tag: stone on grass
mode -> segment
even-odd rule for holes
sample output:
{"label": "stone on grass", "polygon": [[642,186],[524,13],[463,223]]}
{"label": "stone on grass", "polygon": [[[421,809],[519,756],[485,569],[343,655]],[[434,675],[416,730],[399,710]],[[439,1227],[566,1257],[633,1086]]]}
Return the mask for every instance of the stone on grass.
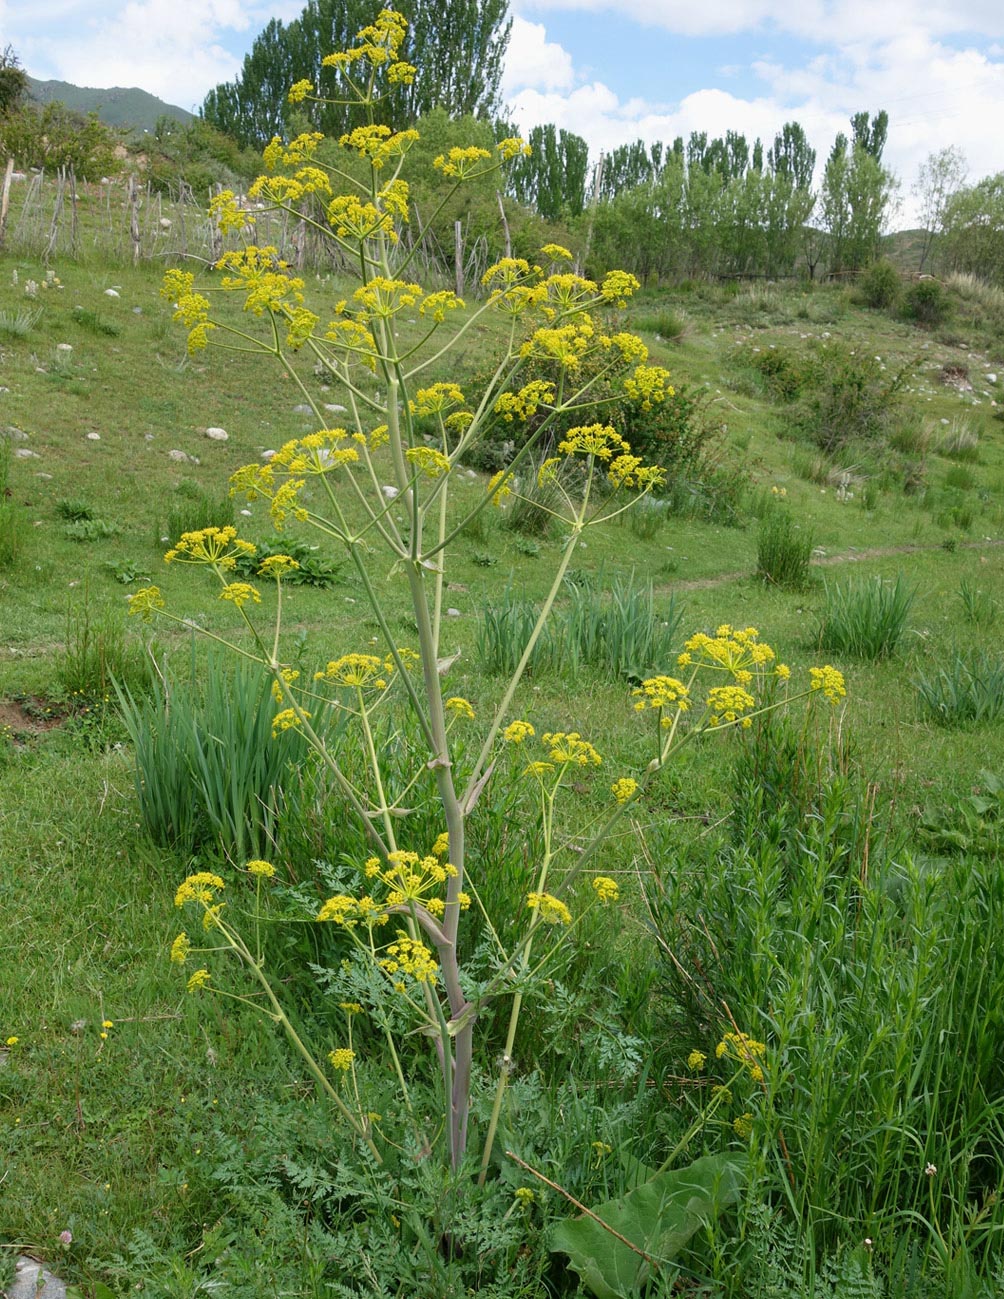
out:
{"label": "stone on grass", "polygon": [[70,352],[73,350],[73,346],[67,343],[57,343],[56,346],[56,350],[62,352]]}
{"label": "stone on grass", "polygon": [[346,413],[347,408],[343,405],[335,403],[331,404],[326,403],[323,408],[327,413]]}
{"label": "stone on grass", "polygon": [[28,448],[17,447],[14,452],[15,457],[20,459],[39,458],[38,453]]}
{"label": "stone on grass", "polygon": [[120,298],[120,292],[113,288],[109,288],[104,291],[104,295],[113,298]]}
{"label": "stone on grass", "polygon": [[101,440],[101,435],[96,432],[90,432],[86,434],[86,440],[97,441]]}
{"label": "stone on grass", "polygon": [[180,450],[174,449],[167,453],[169,459],[176,462],[181,463],[200,464],[198,457],[190,456]]}
{"label": "stone on grass", "polygon": [[6,1299],[66,1299],[67,1292],[66,1285],[39,1263],[25,1256],[18,1256],[15,1265],[15,1279],[12,1286],[5,1291]]}
{"label": "stone on grass", "polygon": [[205,430],[205,435],[208,439],[216,441],[224,441],[228,440],[228,433],[222,427],[210,427]]}

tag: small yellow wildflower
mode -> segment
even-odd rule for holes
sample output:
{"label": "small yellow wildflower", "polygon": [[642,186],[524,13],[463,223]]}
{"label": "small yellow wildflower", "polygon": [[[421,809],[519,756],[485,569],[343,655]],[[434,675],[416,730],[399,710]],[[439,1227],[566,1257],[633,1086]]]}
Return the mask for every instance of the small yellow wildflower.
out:
{"label": "small yellow wildflower", "polygon": [[752,1116],[751,1112],[745,1112],[733,1120],[732,1126],[736,1136],[743,1140],[749,1140],[753,1129]]}
{"label": "small yellow wildflower", "polygon": [[619,895],[619,887],[617,881],[609,877],[603,876],[596,876],[592,882],[592,886],[601,902],[615,902]]}
{"label": "small yellow wildflower", "polygon": [[710,725],[714,727],[738,722],[746,728],[751,724],[750,718],[742,716],[755,707],[756,702],[753,696],[740,685],[714,687],[708,691],[707,707],[711,715]]}
{"label": "small yellow wildflower", "polygon": [[631,800],[638,790],[638,783],[634,778],[628,777],[620,777],[611,785],[611,791],[614,795],[618,803],[624,804]]}
{"label": "small yellow wildflower", "polygon": [[[286,731],[299,729],[303,725],[301,718],[293,708],[287,708],[276,713],[272,722],[272,737],[274,738]],[[304,716],[309,720],[311,714],[305,712]]]}
{"label": "small yellow wildflower", "polygon": [[826,665],[820,668],[810,668],[810,682],[812,691],[820,691],[829,702],[835,705],[846,695],[845,681],[842,673],[830,665]]}
{"label": "small yellow wildflower", "polygon": [[339,1002],[339,1008],[349,1015],[362,1013],[362,1007],[360,1003],[356,1002]]}
{"label": "small yellow wildflower", "polygon": [[452,697],[446,700],[445,705],[446,710],[453,713],[457,716],[470,720],[474,720],[475,716],[474,710],[469,701],[461,697]]}
{"label": "small yellow wildflower", "polygon": [[687,1057],[687,1066],[696,1072],[701,1071],[704,1067],[707,1059],[706,1054],[697,1049],[693,1049]]}
{"label": "small yellow wildflower", "polygon": [[277,580],[283,576],[300,568],[300,564],[289,555],[281,554],[273,554],[264,559],[258,569],[259,576],[273,578]]}
{"label": "small yellow wildflower", "polygon": [[347,1071],[350,1069],[355,1058],[355,1052],[350,1048],[339,1048],[328,1053],[328,1059],[334,1069],[338,1070]]}
{"label": "small yellow wildflower", "polygon": [[191,949],[191,945],[186,933],[183,931],[173,940],[170,951],[170,959],[172,963],[183,965],[186,961],[189,953]]}
{"label": "small yellow wildflower", "polygon": [[175,907],[180,907],[191,901],[196,901],[204,905],[210,905],[214,900],[214,891],[221,891],[225,886],[224,881],[219,875],[209,872],[197,872],[188,876],[177,889],[175,899]]}
{"label": "small yellow wildflower", "polygon": [[526,1209],[536,1200],[535,1192],[529,1187],[522,1186],[517,1188],[514,1193],[515,1198],[521,1208]]}
{"label": "small yellow wildflower", "polygon": [[763,1064],[766,1053],[766,1045],[741,1032],[727,1032],[716,1047],[716,1057],[736,1061],[747,1069],[754,1082],[763,1082],[764,1078]]}
{"label": "small yellow wildflower", "polygon": [[274,866],[264,860],[254,859],[247,862],[246,868],[247,872],[253,876],[264,878],[271,878],[275,876],[276,870]]}
{"label": "small yellow wildflower", "polygon": [[141,589],[128,597],[128,615],[140,615],[144,621],[149,621],[154,612],[165,607],[165,602],[157,585]]}
{"label": "small yellow wildflower", "polygon": [[442,832],[437,838],[433,846],[432,851],[433,855],[440,858],[448,856],[449,852],[449,832]]}
{"label": "small yellow wildflower", "polygon": [[508,742],[518,744],[535,736],[534,727],[528,722],[516,719],[503,730],[503,739]]}
{"label": "small yellow wildflower", "polygon": [[261,595],[252,584],[244,582],[232,582],[223,587],[219,599],[232,602],[239,610],[250,601],[256,604],[261,604]]}
{"label": "small yellow wildflower", "polygon": [[194,971],[187,983],[187,991],[192,992],[207,987],[211,979],[211,975],[207,969],[204,968]]}
{"label": "small yellow wildflower", "polygon": [[19,1042],[19,1037],[15,1035],[6,1037],[5,1046],[9,1048],[17,1046]]}
{"label": "small yellow wildflower", "polygon": [[561,245],[554,243],[547,243],[541,249],[541,256],[552,261],[573,261],[571,252]]}
{"label": "small yellow wildflower", "polygon": [[565,733],[558,732],[556,733],[544,733],[541,742],[549,751],[550,761],[560,764],[570,764],[584,766],[602,764],[602,758],[591,743],[582,739],[578,732]]}
{"label": "small yellow wildflower", "polygon": [[550,894],[533,892],[528,895],[527,904],[528,909],[537,911],[542,921],[551,924],[571,925],[572,917],[570,911],[564,902]]}

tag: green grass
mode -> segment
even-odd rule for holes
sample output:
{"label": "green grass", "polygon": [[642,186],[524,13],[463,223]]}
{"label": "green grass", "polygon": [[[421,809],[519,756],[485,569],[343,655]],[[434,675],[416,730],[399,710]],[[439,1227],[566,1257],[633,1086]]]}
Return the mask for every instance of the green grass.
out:
{"label": "green grass", "polygon": [[[511,1146],[592,1207],[628,1189],[620,1152],[658,1166],[708,1097],[685,1065],[692,1047],[713,1053],[728,1008],[788,1069],[768,1095],[733,1088],[753,1116],[758,1193],[693,1247],[686,1263],[717,1299],[744,1299],[743,1275],[806,1294],[811,1271],[853,1274],[856,1244],[876,1221],[874,1269],[889,1296],[959,1293],[971,1264],[973,1295],[991,1295],[993,1207],[965,1239],[963,1204],[981,1205],[994,1189],[981,1151],[999,1147],[992,963],[976,958],[1001,922],[985,809],[963,827],[976,855],[946,869],[943,841],[927,856],[898,850],[936,812],[944,825],[1004,763],[1002,724],[947,726],[918,707],[916,683],[955,679],[963,624],[968,666],[997,651],[1004,427],[935,376],[968,352],[850,301],[837,289],[728,294],[708,284],[682,296],[646,291],[637,323],[687,319],[669,349],[649,336],[654,360],[712,396],[727,466],[749,467],[765,500],[784,489],[784,510],[813,543],[829,590],[917,590],[895,656],[860,660],[852,640],[826,651],[848,679],[846,710],[820,716],[847,740],[829,768],[813,768],[826,736],[791,734],[748,764],[738,734],[701,740],[659,778],[605,863],[624,883],[615,925],[600,918],[554,971],[547,998],[529,999],[507,1133]],[[248,1004],[189,998],[166,953],[182,922],[172,898],[183,875],[221,862],[212,833],[179,852],[150,841],[134,790],[133,742],[114,717],[74,698],[101,701],[111,677],[142,688],[144,625],[125,621],[125,595],[149,574],[173,609],[215,635],[233,636],[235,620],[210,579],[161,562],[162,536],[223,516],[227,474],[311,428],[294,383],[241,354],[188,355],[158,296],[154,269],[65,263],[28,338],[5,340],[0,519],[16,513],[18,547],[0,567],[0,891],[10,943],[0,946],[0,1040],[19,1039],[0,1059],[0,1243],[30,1245],[93,1295],[95,1283],[172,1296],[221,1280],[237,1295],[332,1293],[330,1257],[378,1266],[380,1285],[431,1297],[450,1293],[441,1237],[416,1235],[401,1206],[445,1201],[420,1150],[401,1162],[394,1184],[355,1175],[356,1161],[284,1043]],[[673,673],[686,634],[756,625],[798,682],[820,657],[814,635],[828,598],[813,580],[798,589],[756,581],[758,533],[661,513],[656,523],[589,530],[558,600],[557,623],[575,616],[599,650],[575,660],[554,649],[532,675],[522,703],[540,729],[580,730],[603,751],[603,768],[571,789],[566,829],[573,835],[617,774],[642,769],[651,748],[620,670]],[[315,947],[309,909],[363,846],[332,787],[307,770],[292,778],[268,814],[288,817],[268,943],[303,1022],[331,1042],[343,1023],[303,971],[338,968],[341,950]],[[831,458],[805,446],[767,383],[741,380],[732,352],[823,346],[825,333],[873,358],[881,379],[922,357],[901,398],[909,420],[883,448],[853,442]],[[450,690],[471,700],[478,719],[457,752],[474,743],[497,689],[477,650],[483,610],[540,603],[566,538],[499,527],[494,523],[456,538],[444,594]],[[545,1251],[548,1225],[572,1212],[557,1195],[506,1216],[526,1175],[502,1161],[465,1229],[484,1251],[467,1250],[463,1287],[504,1296],[573,1292],[574,1278]],[[324,541],[315,559],[336,584],[286,588],[283,656],[309,674],[335,656],[381,639],[345,558]],[[470,824],[492,912],[517,918],[535,845],[523,831],[534,809],[508,794],[500,771]],[[670,648],[610,635],[609,615],[633,577],[645,595],[633,612],[652,625],[686,613]],[[209,654],[185,627],[157,625],[156,661],[170,673],[204,678]],[[399,574],[373,550],[367,568],[388,599],[392,635],[415,643]],[[938,1165],[935,1206],[957,1270],[947,1279],[929,1245],[927,1183],[915,1175],[927,1159]],[[465,340],[455,377],[482,370],[498,327],[479,325]],[[274,547],[278,540],[263,504],[235,502],[241,534]],[[934,457],[956,431],[978,436],[978,456]],[[504,1019],[490,1011],[483,1022],[485,1059],[503,1051]],[[424,787],[408,792],[424,837],[439,833]],[[731,1119],[693,1142],[740,1150]],[[714,996],[692,1004],[670,953]],[[781,1128],[797,1173],[793,1188],[769,1133]],[[233,913],[252,914],[254,896],[231,876]],[[5,275],[0,310],[15,315],[25,304]],[[21,281],[45,278],[40,265],[9,255]],[[454,490],[458,521],[477,487],[462,477]],[[370,1252],[360,1250],[352,1223],[371,1223]],[[266,627],[276,596],[266,587],[258,616]],[[981,1116],[969,1082],[978,1073],[987,1103]],[[820,458],[812,477],[795,472],[804,455]],[[919,465],[927,490],[902,490]],[[306,546],[319,539],[294,526],[287,535]],[[375,1059],[379,1035],[360,1028]],[[388,754],[404,742],[388,728]]]}

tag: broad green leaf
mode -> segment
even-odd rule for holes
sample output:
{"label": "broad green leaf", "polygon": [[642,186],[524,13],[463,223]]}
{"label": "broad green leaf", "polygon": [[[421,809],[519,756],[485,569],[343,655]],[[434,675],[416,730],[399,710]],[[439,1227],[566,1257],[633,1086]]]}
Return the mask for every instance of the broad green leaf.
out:
{"label": "broad green leaf", "polygon": [[624,1196],[599,1206],[594,1211],[603,1223],[584,1215],[558,1224],[551,1233],[550,1250],[567,1253],[574,1270],[597,1299],[631,1299],[652,1273],[652,1265],[603,1227],[605,1223],[659,1264],[672,1262],[689,1239],[703,1225],[739,1199],[743,1169],[733,1160],[725,1155],[701,1157],[688,1167],[661,1172]]}

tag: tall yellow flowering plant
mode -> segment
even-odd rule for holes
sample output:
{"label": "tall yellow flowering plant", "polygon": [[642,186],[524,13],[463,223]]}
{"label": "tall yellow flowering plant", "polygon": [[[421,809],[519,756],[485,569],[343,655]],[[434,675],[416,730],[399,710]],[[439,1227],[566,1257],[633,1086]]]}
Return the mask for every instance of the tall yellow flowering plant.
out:
{"label": "tall yellow flowering plant", "polygon": [[[407,25],[399,13],[385,9],[351,48],[323,60],[336,79],[336,97],[359,104],[370,120],[338,141],[355,160],[350,171],[320,162],[318,133],[270,143],[250,198],[311,224],[342,250],[358,273],[358,287],[324,318],[306,304],[305,285],[271,248],[249,242],[255,219],[230,192],[213,200],[213,220],[239,245],[220,256],[211,288],[185,270],[169,270],[162,289],[195,352],[209,345],[259,350],[283,368],[315,415],[316,430],[232,475],[233,492],[268,502],[273,525],[306,524],[343,547],[383,634],[381,652],[344,652],[306,681],[281,656],[282,590],[296,560],[274,553],[260,563],[258,578],[277,587],[275,624],[266,634],[255,621],[260,584],[235,579],[235,567],[255,550],[230,527],[184,534],[165,558],[210,569],[274,679],[274,732],[296,727],[309,738],[369,838],[372,854],[359,864],[358,887],[325,900],[316,922],[335,925],[400,1006],[418,1040],[432,1039],[442,1081],[445,1154],[455,1169],[467,1151],[475,1030],[484,1003],[507,992],[514,997],[493,1111],[479,1156],[485,1177],[512,1061],[524,986],[542,967],[539,937],[567,933],[575,918],[550,877],[555,852],[554,805],[570,771],[600,765],[601,755],[578,733],[536,733],[530,722],[512,718],[517,688],[584,530],[619,513],[660,482],[662,470],[643,464],[616,430],[600,420],[569,428],[567,413],[583,405],[596,414],[589,388],[614,380],[656,404],[672,393],[666,370],[650,365],[642,340],[604,323],[638,286],[632,276],[614,271],[599,284],[574,273],[567,249],[548,244],[537,265],[508,256],[485,271],[483,301],[471,311],[453,291],[423,289],[399,235],[413,215],[401,167],[418,133],[393,130],[373,120],[381,97],[416,73],[399,55]],[[462,773],[455,762],[450,733],[474,719],[471,703],[446,691],[441,645],[447,558],[451,542],[475,514],[517,492],[545,439],[550,453],[535,472],[548,484],[567,535],[552,585],[518,667],[485,720],[480,748]],[[754,693],[766,674],[786,676],[754,632],[725,629],[691,642],[677,677],[655,677],[636,690],[638,710],[656,710],[658,742],[647,773],[616,778],[574,872],[581,871],[648,778],[686,738],[708,727],[743,725],[764,704]],[[543,850],[528,882],[523,932],[509,940],[484,916],[495,950],[495,975],[473,995],[457,951],[464,913],[481,899],[465,848],[465,823],[494,775],[508,764],[513,774],[536,782],[544,828]],[[284,1027],[352,1130],[380,1158],[379,1119],[367,1110],[356,1079],[352,1024],[360,1004],[345,1002],[346,1038],[327,1058],[328,1070],[300,1041],[267,979],[260,942],[245,940],[224,911],[222,878],[202,873],[181,885],[177,905],[198,909],[208,947],[234,952],[261,984],[267,1012]],[[468,506],[451,511],[451,492],[461,460],[496,423],[537,417],[538,433]],[[474,401],[455,383],[426,380],[486,312],[505,321],[505,340],[489,387]],[[373,721],[394,695],[407,701],[423,747],[404,793],[391,793]],[[512,138],[495,149],[454,148],[436,159],[447,200],[456,187],[501,168],[525,148]],[[390,626],[371,557],[380,549],[407,590],[417,633],[416,648],[402,647]],[[365,784],[349,774],[327,742],[322,720],[333,701],[353,718],[369,772]],[[412,843],[404,804],[425,781],[434,783],[443,831],[434,845]],[[308,376],[314,373],[347,394],[344,422],[333,428]],[[239,327],[212,313],[213,293],[238,294],[247,323]],[[385,1024],[389,1053],[404,1103],[413,1108],[399,1041]],[[167,613],[157,586],[132,597],[134,613]],[[616,900],[616,881],[601,875],[593,880],[593,906]],[[555,380],[520,382],[529,363],[550,361]],[[175,941],[171,957],[182,965],[198,949],[184,932]],[[835,700],[844,688],[832,669],[814,685]],[[246,867],[259,892],[272,866],[256,861]],[[199,967],[189,980],[191,989],[215,987],[210,970]],[[289,94],[295,102],[316,97],[316,87],[302,81]],[[699,699],[697,678],[710,671],[723,676]],[[556,442],[547,432],[560,415],[565,431]]]}

